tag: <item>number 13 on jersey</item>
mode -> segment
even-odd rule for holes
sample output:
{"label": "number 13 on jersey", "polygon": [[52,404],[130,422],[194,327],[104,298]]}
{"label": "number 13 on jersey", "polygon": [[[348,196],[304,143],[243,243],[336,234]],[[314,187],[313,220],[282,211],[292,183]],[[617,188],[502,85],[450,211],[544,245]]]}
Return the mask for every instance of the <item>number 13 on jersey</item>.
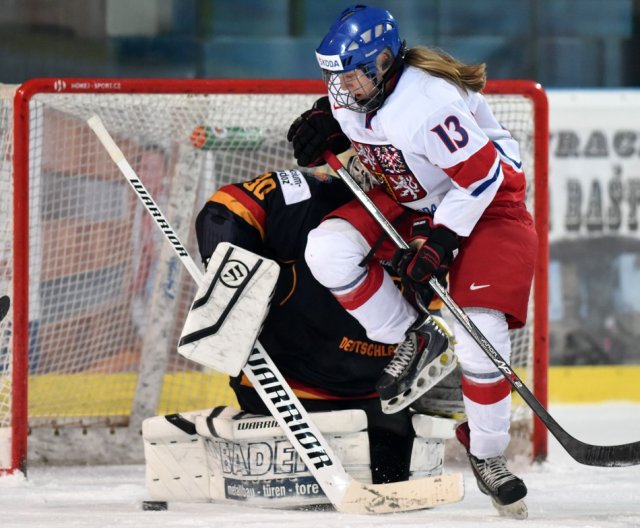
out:
{"label": "number 13 on jersey", "polygon": [[430,130],[438,135],[449,151],[452,153],[460,148],[464,148],[468,143],[469,139],[469,135],[456,116],[452,115],[446,118],[444,122],[444,127],[440,124]]}

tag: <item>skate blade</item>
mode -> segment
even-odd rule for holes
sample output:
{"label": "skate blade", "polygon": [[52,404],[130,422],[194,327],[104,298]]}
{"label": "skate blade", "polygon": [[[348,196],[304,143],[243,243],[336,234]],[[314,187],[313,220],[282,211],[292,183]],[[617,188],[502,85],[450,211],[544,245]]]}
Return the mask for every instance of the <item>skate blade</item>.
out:
{"label": "skate blade", "polygon": [[388,400],[381,400],[382,411],[386,414],[393,414],[407,407],[441,381],[445,377],[455,369],[457,363],[457,359],[455,355],[451,350],[447,350],[427,365],[426,365],[413,382],[410,388],[404,391],[403,393]]}
{"label": "skate blade", "polygon": [[528,509],[523,499],[519,500],[511,504],[507,505],[502,505],[498,503],[492,498],[492,502],[501,517],[506,517],[518,520],[522,520],[527,519],[528,515]]}

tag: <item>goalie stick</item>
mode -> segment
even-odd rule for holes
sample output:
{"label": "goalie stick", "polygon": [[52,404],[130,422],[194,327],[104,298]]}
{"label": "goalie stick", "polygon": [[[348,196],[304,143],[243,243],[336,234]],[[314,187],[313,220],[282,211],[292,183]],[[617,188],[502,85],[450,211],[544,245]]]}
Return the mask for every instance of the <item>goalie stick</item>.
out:
{"label": "goalie stick", "polygon": [[[640,464],[640,441],[626,444],[604,446],[588,444],[575,438],[565,431],[543,406],[471,320],[464,311],[456,304],[447,290],[433,277],[429,282],[429,286],[435,291],[456,319],[464,328],[512,386],[567,452],[571,456],[578,462],[585,465],[609,467],[620,467]],[[327,150],[324,154],[324,158],[391,239],[399,249],[411,249],[407,243],[369,197],[358,185],[354,179],[334,154]],[[420,306],[423,311],[427,311],[426,306]]]}
{"label": "goalie stick", "polygon": [[[346,513],[385,513],[421,509],[460,501],[465,495],[462,474],[452,474],[387,484],[364,484],[353,479],[346,471],[276,366],[260,343],[256,341],[243,372],[252,384],[327,497],[338,511]],[[158,207],[104,126],[98,115],[92,115],[87,122],[121,172],[125,177],[174,249],[198,286],[203,284],[203,275]]]}

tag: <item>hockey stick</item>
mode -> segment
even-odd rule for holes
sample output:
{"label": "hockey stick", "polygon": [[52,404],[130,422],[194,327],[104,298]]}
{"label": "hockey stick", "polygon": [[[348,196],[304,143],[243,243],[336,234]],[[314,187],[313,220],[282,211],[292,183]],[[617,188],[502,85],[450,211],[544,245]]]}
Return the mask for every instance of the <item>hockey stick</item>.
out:
{"label": "hockey stick", "polygon": [[[601,446],[584,443],[566,432],[547,411],[476,326],[450,296],[448,291],[433,277],[429,282],[429,286],[435,291],[456,319],[460,323],[518,393],[568,453],[579,463],[593,466],[620,467],[640,464],[640,442],[608,446]],[[323,157],[387,234],[399,249],[409,249],[409,246],[368,196],[358,185],[351,175],[333,153],[326,151]],[[426,312],[426,307],[420,306]]]}
{"label": "hockey stick", "polygon": [[[346,471],[261,344],[257,340],[243,371],[327,497],[338,511],[346,513],[386,513],[427,508],[459,501],[464,495],[462,474],[453,474],[396,483],[372,485],[355,481]],[[94,114],[87,122],[140,199],[174,249],[198,286],[202,285],[203,275],[138,177],[98,117]]]}

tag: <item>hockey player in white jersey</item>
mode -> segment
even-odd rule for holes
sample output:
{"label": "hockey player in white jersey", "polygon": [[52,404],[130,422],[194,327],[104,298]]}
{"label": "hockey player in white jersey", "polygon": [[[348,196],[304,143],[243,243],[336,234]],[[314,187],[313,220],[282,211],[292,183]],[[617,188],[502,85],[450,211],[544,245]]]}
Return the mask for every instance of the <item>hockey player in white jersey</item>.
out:
{"label": "hockey player in white jersey", "polygon": [[[394,262],[399,273],[415,284],[425,286],[432,276],[449,272],[451,295],[507,361],[510,356],[509,329],[523,326],[534,269],[537,236],[524,202],[526,185],[517,142],[498,124],[481,92],[485,84],[485,65],[465,65],[441,52],[422,47],[406,49],[392,15],[384,10],[355,4],[341,13],[315,52],[328,89],[328,97],[321,98],[291,125],[288,135],[300,166],[324,164],[323,153],[327,148],[337,154],[353,144],[363,165],[383,183],[368,195],[413,247],[410,251],[397,250],[375,221],[356,200],[332,212],[308,237],[306,259],[313,274],[361,324],[373,340],[400,345],[377,386],[384,406],[390,411],[411,404],[414,398],[433,384],[429,374],[447,352],[447,342],[428,315],[422,313],[394,288],[379,262]],[[456,352],[463,371],[462,385],[468,422],[459,426],[458,437],[465,446],[480,489],[490,496],[497,508],[520,518],[526,517],[524,482],[509,471],[503,454],[509,442],[511,386],[463,328],[455,324]]]}

